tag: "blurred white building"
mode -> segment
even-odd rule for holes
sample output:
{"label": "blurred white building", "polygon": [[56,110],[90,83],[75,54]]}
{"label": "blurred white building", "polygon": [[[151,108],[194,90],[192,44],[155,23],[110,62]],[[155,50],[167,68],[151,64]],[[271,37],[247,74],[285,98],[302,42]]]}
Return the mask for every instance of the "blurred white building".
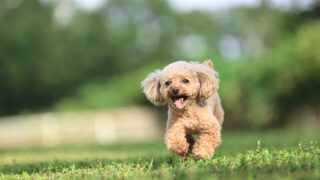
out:
{"label": "blurred white building", "polygon": [[106,144],[121,141],[142,141],[151,140],[159,137],[161,128],[159,122],[157,113],[150,108],[142,107],[130,107],[108,110],[76,112],[54,113],[46,113],[6,117],[0,118],[0,148],[20,147],[29,146],[54,146],[66,144]]}

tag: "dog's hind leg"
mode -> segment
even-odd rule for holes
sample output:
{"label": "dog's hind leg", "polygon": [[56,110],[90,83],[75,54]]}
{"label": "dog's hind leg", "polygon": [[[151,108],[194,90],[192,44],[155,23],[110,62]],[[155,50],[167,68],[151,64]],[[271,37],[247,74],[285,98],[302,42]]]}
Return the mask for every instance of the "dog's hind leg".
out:
{"label": "dog's hind leg", "polygon": [[195,142],[194,138],[191,134],[187,134],[186,137],[187,141],[189,145],[189,147],[188,154],[192,153],[193,146]]}
{"label": "dog's hind leg", "polygon": [[187,154],[185,155],[180,155],[180,159],[183,161],[187,160],[188,159],[188,155],[191,154],[192,154],[193,144],[194,146],[195,141],[194,137],[190,134],[188,134],[184,137],[186,138],[188,145],[189,143],[189,148]]}
{"label": "dog's hind leg", "polygon": [[217,95],[215,96],[217,96],[213,112],[214,115],[217,119],[221,127],[222,127],[223,122],[224,120],[224,111],[221,104],[220,99],[221,98]]}

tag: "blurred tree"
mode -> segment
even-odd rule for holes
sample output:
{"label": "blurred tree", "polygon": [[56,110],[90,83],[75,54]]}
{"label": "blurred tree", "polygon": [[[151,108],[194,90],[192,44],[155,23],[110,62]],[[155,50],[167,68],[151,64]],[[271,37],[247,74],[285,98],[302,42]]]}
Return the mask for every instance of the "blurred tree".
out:
{"label": "blurred tree", "polygon": [[13,0],[1,0],[0,5],[0,115],[6,115],[54,109],[63,110],[114,107],[126,105],[141,105],[148,104],[139,87],[140,81],[150,72],[175,60],[198,60],[213,58],[216,68],[221,74],[221,86],[220,91],[226,114],[226,125],[230,127],[258,127],[285,126],[296,113],[305,107],[312,109],[318,106],[319,73],[320,69],[319,65],[320,51],[316,48],[319,41],[319,1],[315,1],[312,7],[308,9],[293,8],[286,11],[273,8],[267,0],[257,7],[238,7],[222,12],[207,12],[203,11],[177,12],[168,5],[167,1],[149,0],[132,1],[128,0],[109,0],[107,4],[96,11],[81,11],[70,1],[51,1],[47,3],[36,0],[21,1]]}
{"label": "blurred tree", "polygon": [[[112,0],[103,8],[98,11],[93,12],[77,11],[72,3],[62,1],[43,4],[37,0],[23,1],[15,6],[11,6],[13,1],[7,0],[2,2],[0,13],[0,65],[1,78],[0,91],[0,115],[20,113],[24,111],[44,110],[58,100],[73,93],[80,86],[90,82],[108,81],[113,76],[131,71],[140,66],[162,60],[175,56],[183,57],[184,51],[172,51],[178,47],[177,41],[194,34],[204,34],[211,35],[213,27],[211,17],[202,13],[194,13],[187,16],[178,14],[172,10],[166,2],[140,0],[134,3],[127,0],[120,1]],[[197,22],[196,19],[203,19]]]}

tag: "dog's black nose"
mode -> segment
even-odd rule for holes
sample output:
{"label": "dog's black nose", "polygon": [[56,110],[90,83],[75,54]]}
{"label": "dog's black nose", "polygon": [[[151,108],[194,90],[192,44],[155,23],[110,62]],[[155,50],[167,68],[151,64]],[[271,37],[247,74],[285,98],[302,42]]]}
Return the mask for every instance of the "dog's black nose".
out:
{"label": "dog's black nose", "polygon": [[176,95],[179,94],[180,90],[177,88],[172,88],[172,93]]}

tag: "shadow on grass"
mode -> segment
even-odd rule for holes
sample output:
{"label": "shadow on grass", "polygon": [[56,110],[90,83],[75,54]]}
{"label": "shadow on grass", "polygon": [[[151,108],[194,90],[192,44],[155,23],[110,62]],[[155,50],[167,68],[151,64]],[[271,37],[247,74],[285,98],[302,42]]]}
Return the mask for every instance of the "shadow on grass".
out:
{"label": "shadow on grass", "polygon": [[72,152],[77,151],[90,151],[94,150],[95,151],[99,150],[106,151],[128,151],[128,147],[131,151],[137,151],[142,149],[155,150],[161,149],[165,149],[164,143],[162,139],[158,140],[156,140],[148,142],[127,142],[115,143],[108,145],[91,144],[85,145],[68,145],[56,147],[32,147],[19,149],[0,149],[0,154],[11,152],[9,153],[30,152],[40,152],[40,153],[44,151],[48,152],[53,151],[68,151]]}
{"label": "shadow on grass", "polygon": [[49,172],[53,173],[67,171],[74,169],[91,169],[100,168],[112,165],[117,166],[122,165],[139,166],[143,166],[148,165],[152,163],[151,170],[157,170],[161,165],[165,164],[169,166],[174,166],[180,163],[180,159],[176,156],[171,156],[147,157],[142,157],[144,158],[138,157],[133,159],[133,158],[125,160],[114,160],[102,159],[74,161],[69,162],[67,161],[60,161],[56,160],[51,162],[40,162],[32,163],[16,164],[4,165],[0,166],[0,173],[5,174],[21,174],[26,173],[30,174],[39,173],[49,173]]}

